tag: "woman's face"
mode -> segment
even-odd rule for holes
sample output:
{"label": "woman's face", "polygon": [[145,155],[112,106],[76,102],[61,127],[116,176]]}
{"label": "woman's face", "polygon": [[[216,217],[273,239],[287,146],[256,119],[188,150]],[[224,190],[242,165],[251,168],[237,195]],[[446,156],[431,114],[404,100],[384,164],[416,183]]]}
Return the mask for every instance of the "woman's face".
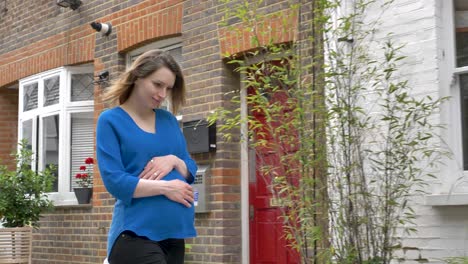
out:
{"label": "woman's face", "polygon": [[166,67],[162,67],[154,72],[148,76],[144,78],[140,78],[136,80],[134,85],[133,96],[141,106],[148,107],[152,109],[158,108],[164,101],[171,91],[175,83],[176,75]]}

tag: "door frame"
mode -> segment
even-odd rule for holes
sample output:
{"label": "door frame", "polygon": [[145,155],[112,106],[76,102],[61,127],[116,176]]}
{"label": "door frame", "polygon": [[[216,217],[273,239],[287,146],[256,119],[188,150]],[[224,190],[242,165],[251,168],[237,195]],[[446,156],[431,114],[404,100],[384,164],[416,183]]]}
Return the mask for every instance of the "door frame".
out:
{"label": "door frame", "polygon": [[[249,155],[248,124],[245,122],[241,122],[240,128],[241,152],[240,158],[241,162],[240,171],[241,180],[240,184],[241,194],[241,251],[241,264],[250,264],[250,230],[249,223],[250,225],[249,210],[249,181],[250,163]],[[244,73],[240,73],[240,88],[241,120],[246,120],[248,116],[247,93],[246,85],[243,81],[246,77]],[[283,58],[286,54],[276,54],[274,55],[267,55],[265,60],[265,56],[257,56],[249,58],[249,63],[251,64],[260,63],[262,60],[270,61]]]}
{"label": "door frame", "polygon": [[[242,264],[250,264],[250,246],[249,209],[249,163],[248,130],[248,126],[245,122],[241,122],[240,133],[241,131],[241,189],[241,228]],[[245,74],[241,74],[240,79],[240,93],[241,115],[241,120],[246,120],[248,114],[247,97],[247,93],[246,88],[244,82],[241,81],[245,79]]]}

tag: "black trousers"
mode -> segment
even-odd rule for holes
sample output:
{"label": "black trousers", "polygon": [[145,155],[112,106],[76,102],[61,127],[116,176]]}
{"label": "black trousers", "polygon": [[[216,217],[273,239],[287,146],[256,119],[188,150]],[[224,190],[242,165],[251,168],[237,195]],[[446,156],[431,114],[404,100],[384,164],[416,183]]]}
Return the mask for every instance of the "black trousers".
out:
{"label": "black trousers", "polygon": [[168,239],[161,241],[152,241],[144,237],[137,236],[132,232],[126,231],[119,235],[112,248],[109,258],[109,263],[112,264],[184,264],[185,247],[185,243],[184,239]]}

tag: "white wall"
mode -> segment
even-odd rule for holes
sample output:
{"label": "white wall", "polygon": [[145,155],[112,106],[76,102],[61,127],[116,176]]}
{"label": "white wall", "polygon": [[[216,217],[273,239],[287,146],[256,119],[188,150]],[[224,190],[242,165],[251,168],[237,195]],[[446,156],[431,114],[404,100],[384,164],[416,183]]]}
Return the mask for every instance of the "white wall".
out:
{"label": "white wall", "polygon": [[[429,94],[443,96],[451,94],[450,85],[451,77],[443,76],[447,73],[445,57],[450,54],[447,50],[447,41],[442,33],[448,30],[443,24],[447,17],[443,17],[442,9],[448,0],[396,0],[384,14],[377,38],[384,39],[389,32],[395,33],[392,38],[398,43],[407,45],[401,50],[408,57],[401,69],[407,79],[415,94]],[[414,197],[413,206],[417,213],[416,226],[418,233],[406,237],[403,241],[403,250],[399,251],[399,255],[402,259],[400,263],[443,263],[442,258],[468,255],[468,206],[461,205],[457,206],[447,205],[437,206],[427,205],[427,197]],[[438,179],[430,182],[429,194],[446,194],[438,197],[442,199],[449,197],[457,180],[463,173],[458,166],[451,163],[438,175]],[[435,119],[443,123],[448,123],[451,130],[460,128],[451,117],[455,116],[452,111],[459,111],[456,104],[445,108],[441,115],[437,115]],[[453,144],[458,141],[449,138],[460,134],[448,132],[442,135]],[[380,10],[369,11],[370,16],[377,14]],[[460,155],[458,147],[456,155]]]}

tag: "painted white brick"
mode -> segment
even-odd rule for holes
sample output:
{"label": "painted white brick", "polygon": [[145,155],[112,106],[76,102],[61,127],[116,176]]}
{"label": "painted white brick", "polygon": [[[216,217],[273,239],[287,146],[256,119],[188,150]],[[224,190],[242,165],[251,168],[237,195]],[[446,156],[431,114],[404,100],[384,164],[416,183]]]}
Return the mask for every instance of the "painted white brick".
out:
{"label": "painted white brick", "polygon": [[[439,9],[444,4],[441,2],[450,0],[396,0],[383,15],[376,36],[377,40],[384,42],[388,38],[387,34],[393,33],[391,37],[396,43],[406,44],[402,51],[408,58],[401,67],[403,73],[400,77],[408,79],[414,94],[437,94],[443,89],[448,89],[448,87],[440,87],[439,72],[439,61],[442,57],[443,51],[439,46],[438,31],[440,27],[441,18]],[[425,205],[424,196],[413,198],[413,207],[417,214],[415,226],[419,231],[409,236],[405,235],[403,241],[403,245],[408,250],[399,250],[397,254],[403,260],[394,262],[407,264],[420,263],[427,260],[427,263],[444,263],[445,257],[468,256],[468,206],[453,207],[455,206],[432,207]],[[429,191],[437,191],[442,187],[452,184],[453,175],[439,175],[438,180],[430,180],[431,186],[427,187]],[[380,9],[369,13],[369,19],[375,18],[381,14]],[[457,14],[457,24],[468,25],[468,20],[466,21]],[[379,53],[378,47],[373,47],[375,55]],[[440,120],[440,115],[433,120]],[[401,227],[397,232],[402,233]]]}
{"label": "painted white brick", "polygon": [[421,258],[421,253],[419,249],[403,249],[403,257],[408,260],[416,260]]}

